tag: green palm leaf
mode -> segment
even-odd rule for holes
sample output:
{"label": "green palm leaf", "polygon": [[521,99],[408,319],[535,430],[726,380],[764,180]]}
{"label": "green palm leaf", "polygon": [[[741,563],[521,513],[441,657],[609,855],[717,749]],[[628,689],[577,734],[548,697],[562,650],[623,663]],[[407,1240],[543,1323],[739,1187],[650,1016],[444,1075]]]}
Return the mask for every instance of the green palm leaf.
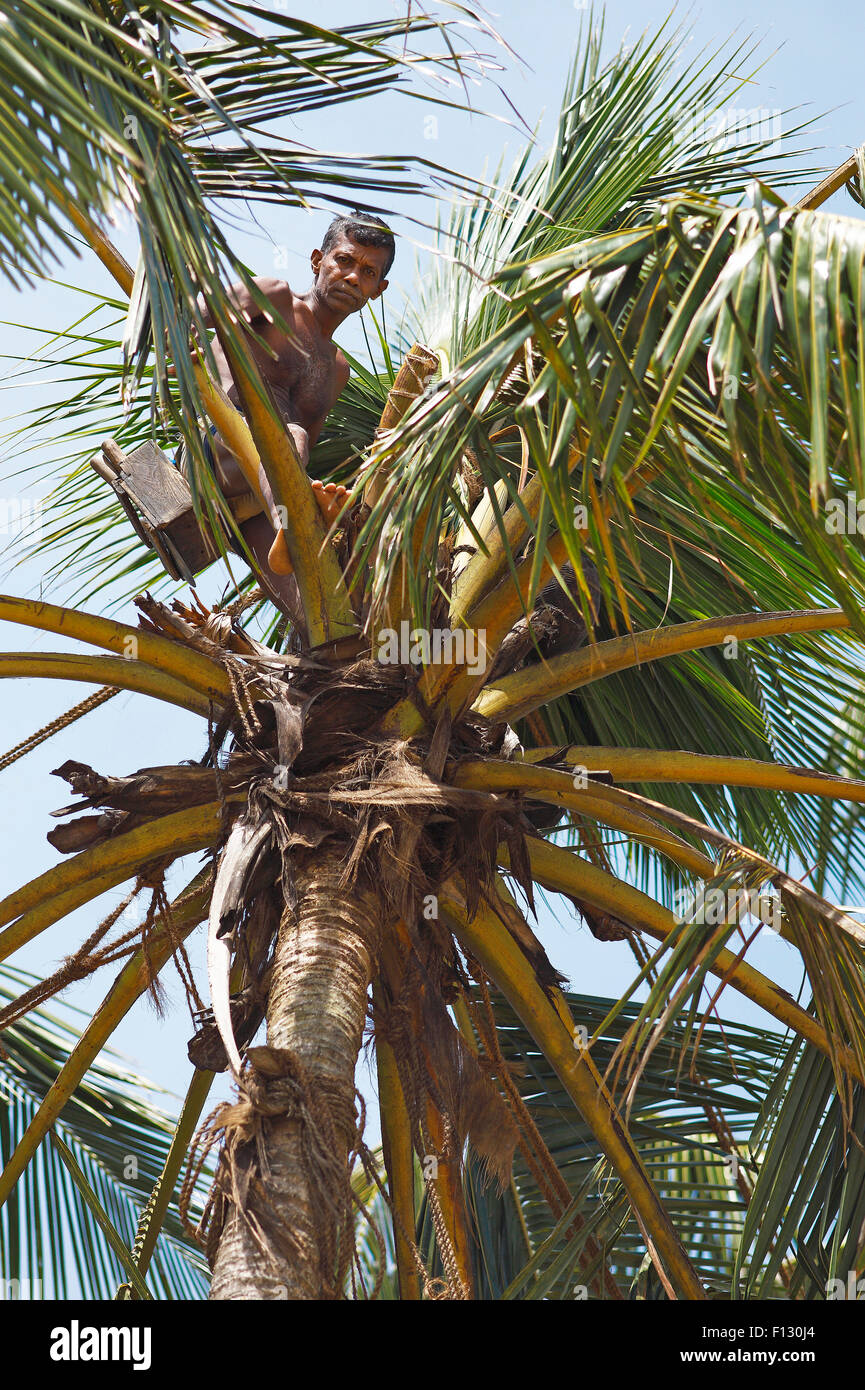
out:
{"label": "green palm leaf", "polygon": [[[55,1130],[69,1148],[94,1196],[130,1251],[143,1206],[161,1172],[176,1122],[155,1103],[160,1089],[130,1070],[109,1050],[92,1067],[58,1119]],[[55,1147],[45,1141],[40,1147],[26,1177],[0,1211],[0,1251],[3,1279],[18,1280],[20,1289],[45,1298],[111,1298],[127,1276]],[[59,1013],[37,1009],[5,1030],[0,1065],[0,1168],[6,1163],[79,1036],[79,1010],[61,1004]],[[156,1296],[164,1298],[202,1298],[208,1286],[207,1262],[183,1229],[175,1208],[168,1214],[148,1276]],[[5,964],[0,970],[0,998],[9,1003],[36,980]]]}
{"label": "green palm leaf", "polygon": [[[739,1261],[756,1232],[763,1233],[749,1297],[792,1297],[793,1286],[812,1288],[807,1255],[798,1258],[766,1223],[771,1194],[779,1183],[779,1167],[765,1147],[766,1115],[779,1096],[788,1097],[791,1120],[797,1098],[788,1087],[789,1068],[782,1034],[714,1018],[704,1027],[697,1059],[682,1054],[688,1038],[684,1024],[678,1021],[648,1060],[630,1114],[629,1131],[709,1292],[730,1298]],[[481,1296],[529,1298],[585,1299],[587,1278],[578,1238],[565,1233],[578,1214],[602,1231],[606,1261],[625,1297],[638,1276],[647,1250],[637,1225],[621,1209],[621,1189],[606,1167],[593,1136],[577,1114],[559,1081],[507,1004],[492,995],[500,1046],[541,1136],[575,1199],[566,1217],[556,1222],[520,1152],[515,1161],[514,1188],[500,1196],[480,1184],[476,1167],[469,1162],[466,1181],[475,1241],[475,1273]],[[609,1026],[604,1024],[617,1001],[578,994],[566,995],[573,1018],[593,1038],[592,1055],[603,1073],[639,1008],[627,1004]],[[845,1185],[833,1150],[833,1165],[823,1159],[820,1215],[830,1232],[838,1210],[849,1229],[859,1214],[852,1197],[855,1181]],[[836,1111],[825,1118],[823,1132],[827,1152],[842,1131]],[[833,1268],[846,1273],[852,1257],[849,1239]],[[827,1064],[822,1095],[824,1110],[831,1091],[831,1069]],[[755,1189],[747,1202],[735,1174]],[[789,1177],[797,1167],[795,1154],[781,1169]],[[808,1128],[800,1139],[805,1153],[814,1135]],[[812,1067],[824,1061],[806,1049]],[[810,1198],[810,1186],[800,1198],[803,1209]],[[790,1295],[779,1277],[782,1262]]]}
{"label": "green palm leaf", "polygon": [[[16,0],[0,29],[0,87],[16,97],[0,99],[0,119],[7,130],[0,152],[0,264],[13,283],[20,285],[63,250],[78,249],[66,223],[80,209],[109,215],[119,202],[134,212],[140,238],[138,274],[123,342],[127,393],[140,379],[149,357],[154,362],[154,400],[190,449],[198,492],[212,505],[213,493],[195,421],[204,413],[190,358],[190,333],[194,330],[210,370],[214,365],[203,314],[205,302],[235,350],[244,350],[229,317],[224,285],[251,278],[231,248],[208,200],[257,194],[305,207],[312,196],[369,203],[369,195],[422,190],[405,157],[372,158],[319,153],[313,158],[292,143],[263,144],[256,127],[319,105],[358,99],[402,84],[418,70],[449,93],[431,91],[427,99],[453,102],[449,90],[479,59],[474,50],[459,49],[459,25],[418,16],[332,31],[257,7],[216,5],[210,12],[174,1],[150,6],[145,20],[134,5],[70,0],[61,7],[38,0]],[[169,389],[168,359],[177,367],[176,390]],[[205,39],[204,49],[188,46],[189,34]],[[459,177],[426,162],[455,185]],[[444,40],[441,50],[425,42],[433,35]],[[223,152],[221,135],[236,142]]]}

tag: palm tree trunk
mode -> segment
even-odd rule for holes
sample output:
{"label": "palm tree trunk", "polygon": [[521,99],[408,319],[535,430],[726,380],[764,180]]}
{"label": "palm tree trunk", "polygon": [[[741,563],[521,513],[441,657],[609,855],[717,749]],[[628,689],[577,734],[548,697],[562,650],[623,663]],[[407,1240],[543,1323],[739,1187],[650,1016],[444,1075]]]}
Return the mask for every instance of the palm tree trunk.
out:
{"label": "palm tree trunk", "polygon": [[213,1270],[211,1299],[314,1299],[334,1295],[334,1272],[320,1252],[334,1250],[339,1219],[316,1188],[315,1145],[324,1140],[324,1163],[335,1162],[343,1178],[355,1128],[355,1068],[365,1022],[367,993],[374,969],[382,910],[371,893],[341,888],[339,853],[333,851],[309,862],[297,877],[298,904],[284,913],[277,944],[267,1010],[268,1050],[251,1049],[260,1077],[268,1071],[265,1051],[284,1061],[290,1053],[293,1075],[303,1076],[301,1102],[267,1118],[262,1125],[269,1175],[262,1171],[269,1217],[274,1218],[282,1238],[268,1243],[272,1254],[269,1260],[235,1206],[230,1206]]}

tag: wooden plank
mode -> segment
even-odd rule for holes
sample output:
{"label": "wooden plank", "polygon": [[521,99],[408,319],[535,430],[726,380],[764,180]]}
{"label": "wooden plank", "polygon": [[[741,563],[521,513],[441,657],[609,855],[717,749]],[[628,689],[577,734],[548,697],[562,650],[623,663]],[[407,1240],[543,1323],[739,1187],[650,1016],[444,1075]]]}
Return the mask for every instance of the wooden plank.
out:
{"label": "wooden plank", "polygon": [[151,545],[150,538],[132,504],[123,489],[122,484],[118,482],[118,476],[100,456],[96,455],[90,459],[90,464],[100,477],[110,485],[121,504],[127,517],[136,533],[145,544]]}
{"label": "wooden plank", "polygon": [[126,456],[112,439],[103,443],[103,453],[122,479],[123,486],[151,526],[167,526],[193,508],[188,482],[152,441],[148,441]]}

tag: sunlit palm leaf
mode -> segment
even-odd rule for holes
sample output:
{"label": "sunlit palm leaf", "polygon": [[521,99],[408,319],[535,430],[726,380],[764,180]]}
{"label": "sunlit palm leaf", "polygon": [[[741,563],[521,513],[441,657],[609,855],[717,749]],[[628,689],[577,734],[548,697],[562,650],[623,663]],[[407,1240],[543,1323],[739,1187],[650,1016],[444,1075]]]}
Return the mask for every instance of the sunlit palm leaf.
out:
{"label": "sunlit palm leaf", "polygon": [[[134,213],[140,237],[139,275],[123,348],[137,381],[152,352],[155,395],[162,413],[187,440],[198,494],[212,505],[213,494],[195,421],[204,412],[188,352],[193,327],[213,367],[203,312],[205,301],[235,347],[241,346],[227,312],[225,285],[250,276],[232,251],[207,199],[254,195],[260,179],[266,196],[280,195],[299,206],[319,192],[328,202],[350,190],[353,205],[380,193],[421,189],[405,158],[389,157],[370,173],[365,156],[292,155],[293,144],[263,145],[256,126],[329,101],[344,101],[378,93],[418,73],[447,90],[429,96],[455,103],[464,71],[489,66],[473,48],[460,48],[459,26],[420,15],[333,31],[256,7],[218,5],[206,14],[197,6],[164,2],[148,8],[146,19],[126,0],[117,6],[73,0],[61,7],[35,0],[16,0],[0,29],[0,87],[16,96],[0,104],[7,135],[0,148],[0,264],[16,284],[40,269],[59,247],[75,248],[67,223],[79,210],[99,215],[122,203]],[[225,161],[213,141],[222,134],[235,140]],[[176,390],[170,391],[165,369],[169,359],[177,365]],[[190,33],[205,38],[205,49],[188,47]],[[440,48],[425,39],[444,38]]]}
{"label": "sunlit palm leaf", "polygon": [[[752,1141],[762,1158],[750,1209],[746,1215],[735,1273],[743,1298],[764,1297],[786,1261],[790,1296],[811,1299],[838,1298],[831,1281],[839,1280],[848,1298],[848,1276],[861,1272],[863,1222],[865,1218],[865,1159],[858,1139],[844,1136],[840,1104],[833,1090],[829,1062],[806,1047],[791,1045],[762,1108]],[[852,1127],[854,1136],[860,1136],[865,1122],[865,1100],[861,1086],[856,1090]]]}

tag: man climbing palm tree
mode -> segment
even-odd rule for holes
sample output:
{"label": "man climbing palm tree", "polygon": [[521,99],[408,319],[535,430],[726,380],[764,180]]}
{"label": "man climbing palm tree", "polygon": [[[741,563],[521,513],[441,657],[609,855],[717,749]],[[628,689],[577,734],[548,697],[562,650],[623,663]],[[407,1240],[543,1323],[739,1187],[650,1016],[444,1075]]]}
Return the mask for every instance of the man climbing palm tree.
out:
{"label": "man climbing palm tree", "polygon": [[[334,217],[319,247],[310,254],[315,283],[304,294],[295,293],[286,281],[260,276],[254,282],[289,328],[290,336],[261,308],[245,285],[235,285],[229,292],[232,303],[250,327],[250,350],[283,418],[305,469],[328,415],[349,380],[349,365],[331,337],[343,321],[383,293],[395,252],[394,236],[382,220],[368,213]],[[255,495],[235,455],[213,429],[213,447],[206,449],[218,481],[238,520],[245,543],[257,561],[267,589],[280,608],[296,611],[296,589],[278,510],[263,469],[259,466],[259,489],[267,509]],[[319,506],[328,523],[335,520],[348,494],[344,485],[311,483]],[[234,405],[242,404],[228,361],[217,339],[212,345],[221,385]]]}

